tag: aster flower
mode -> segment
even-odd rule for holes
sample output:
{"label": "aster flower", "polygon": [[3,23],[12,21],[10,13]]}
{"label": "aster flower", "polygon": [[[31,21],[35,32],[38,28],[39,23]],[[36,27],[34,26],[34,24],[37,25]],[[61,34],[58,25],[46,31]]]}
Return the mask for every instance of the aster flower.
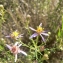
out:
{"label": "aster flower", "polygon": [[43,36],[44,35],[45,36],[49,36],[48,32],[47,34],[45,30],[44,32],[44,28],[42,28],[42,23],[40,23],[40,25],[36,28],[38,29],[35,29],[31,27],[28,27],[32,30],[36,32],[30,36],[30,39],[39,35],[40,35],[43,41],[45,42],[45,40]]}
{"label": "aster flower", "polygon": [[13,32],[9,35],[5,37],[9,37],[14,38],[16,39],[24,36],[22,35],[24,34],[19,34],[19,32],[17,30]]}
{"label": "aster flower", "polygon": [[27,56],[27,53],[21,50],[20,49],[19,47],[23,44],[19,44],[17,41],[13,46],[11,46],[7,44],[6,45],[9,49],[11,52],[12,53],[15,55],[15,63],[17,60],[17,54],[20,53],[25,54],[23,55]]}

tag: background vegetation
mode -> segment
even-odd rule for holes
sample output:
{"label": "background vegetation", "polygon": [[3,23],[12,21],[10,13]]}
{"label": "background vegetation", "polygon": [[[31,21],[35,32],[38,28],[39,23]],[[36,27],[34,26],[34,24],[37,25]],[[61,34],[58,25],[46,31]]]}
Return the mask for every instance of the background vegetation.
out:
{"label": "background vegetation", "polygon": [[[19,56],[21,55],[18,55],[18,59],[17,63],[27,63],[25,62],[29,63],[27,62],[32,63],[63,63],[63,0],[0,0],[0,63],[14,63],[14,58],[12,54],[10,52],[5,45],[6,43],[11,44],[11,43],[15,43],[15,39],[11,38],[6,38],[5,36],[9,35],[11,33],[16,30],[18,30],[20,34],[24,33],[24,38],[20,39],[20,40],[24,42],[22,43],[28,44],[30,42],[29,37],[33,32],[31,30],[29,35],[29,30],[28,32],[29,28],[28,27],[30,26],[34,28],[36,28],[41,22],[42,24],[42,25],[45,29],[46,30],[51,32],[51,33],[46,42],[46,46],[45,44],[44,46],[46,50],[49,57],[49,59],[48,60],[44,60],[40,62],[35,61],[31,60],[29,60],[25,57],[23,55]],[[30,53],[29,50],[29,48],[27,47],[22,47],[22,49],[28,53]],[[41,39],[39,39],[39,44],[41,44]],[[43,54],[44,52],[45,51],[40,52]],[[49,55],[48,53],[49,51],[50,53]],[[39,54],[38,56],[40,56]],[[39,60],[41,60],[40,58]]]}

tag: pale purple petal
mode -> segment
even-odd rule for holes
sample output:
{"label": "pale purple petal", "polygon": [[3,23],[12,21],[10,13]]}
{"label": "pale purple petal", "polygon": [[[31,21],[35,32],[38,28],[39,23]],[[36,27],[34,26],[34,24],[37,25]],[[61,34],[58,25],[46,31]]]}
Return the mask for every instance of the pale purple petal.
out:
{"label": "pale purple petal", "polygon": [[18,42],[17,42],[13,45],[17,46],[18,44]]}
{"label": "pale purple petal", "polygon": [[41,33],[42,35],[49,36],[49,34],[47,33]]}
{"label": "pale purple petal", "polygon": [[36,33],[33,34],[29,37],[30,39],[39,35]]}
{"label": "pale purple petal", "polygon": [[46,33],[48,31],[42,31],[42,33]]}
{"label": "pale purple petal", "polygon": [[40,34],[41,37],[44,42],[45,42],[45,41],[44,37]]}
{"label": "pale purple petal", "polygon": [[9,35],[8,36],[4,36],[8,38],[8,37],[12,37]]}
{"label": "pale purple petal", "polygon": [[42,23],[40,23],[39,27],[43,26],[42,25]]}
{"label": "pale purple petal", "polygon": [[17,47],[19,47],[23,44],[21,44]]}
{"label": "pale purple petal", "polygon": [[17,36],[22,37],[24,36],[21,34]]}
{"label": "pale purple petal", "polygon": [[24,34],[21,34],[16,37],[18,38],[23,37]]}
{"label": "pale purple petal", "polygon": [[15,63],[17,60],[17,54],[15,54]]}
{"label": "pale purple petal", "polygon": [[29,27],[31,30],[36,31],[34,28],[30,27]]}
{"label": "pale purple petal", "polygon": [[19,35],[22,35],[20,36],[24,35],[24,33]]}
{"label": "pale purple petal", "polygon": [[9,49],[10,51],[12,47],[10,45],[6,44],[6,45]]}
{"label": "pale purple petal", "polygon": [[27,53],[21,50],[18,50],[18,53],[21,53],[27,56]]}
{"label": "pale purple petal", "polygon": [[24,36],[19,35],[15,38],[17,39]]}

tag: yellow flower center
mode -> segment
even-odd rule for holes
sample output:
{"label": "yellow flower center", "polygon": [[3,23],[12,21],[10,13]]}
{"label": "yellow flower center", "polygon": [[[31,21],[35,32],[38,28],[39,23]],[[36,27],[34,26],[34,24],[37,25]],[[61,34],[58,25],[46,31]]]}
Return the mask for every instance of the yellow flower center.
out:
{"label": "yellow flower center", "polygon": [[43,28],[41,27],[37,27],[36,33],[37,32],[39,35],[43,30]]}
{"label": "yellow flower center", "polygon": [[16,37],[20,34],[16,31],[14,31],[13,33],[12,31],[11,37]]}

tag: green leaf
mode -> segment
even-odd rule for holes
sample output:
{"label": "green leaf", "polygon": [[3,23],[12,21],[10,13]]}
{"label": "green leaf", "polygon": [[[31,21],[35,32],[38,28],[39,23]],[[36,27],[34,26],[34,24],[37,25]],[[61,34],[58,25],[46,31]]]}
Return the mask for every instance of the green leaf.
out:
{"label": "green leaf", "polygon": [[0,45],[0,51],[3,51],[4,49],[4,47]]}

